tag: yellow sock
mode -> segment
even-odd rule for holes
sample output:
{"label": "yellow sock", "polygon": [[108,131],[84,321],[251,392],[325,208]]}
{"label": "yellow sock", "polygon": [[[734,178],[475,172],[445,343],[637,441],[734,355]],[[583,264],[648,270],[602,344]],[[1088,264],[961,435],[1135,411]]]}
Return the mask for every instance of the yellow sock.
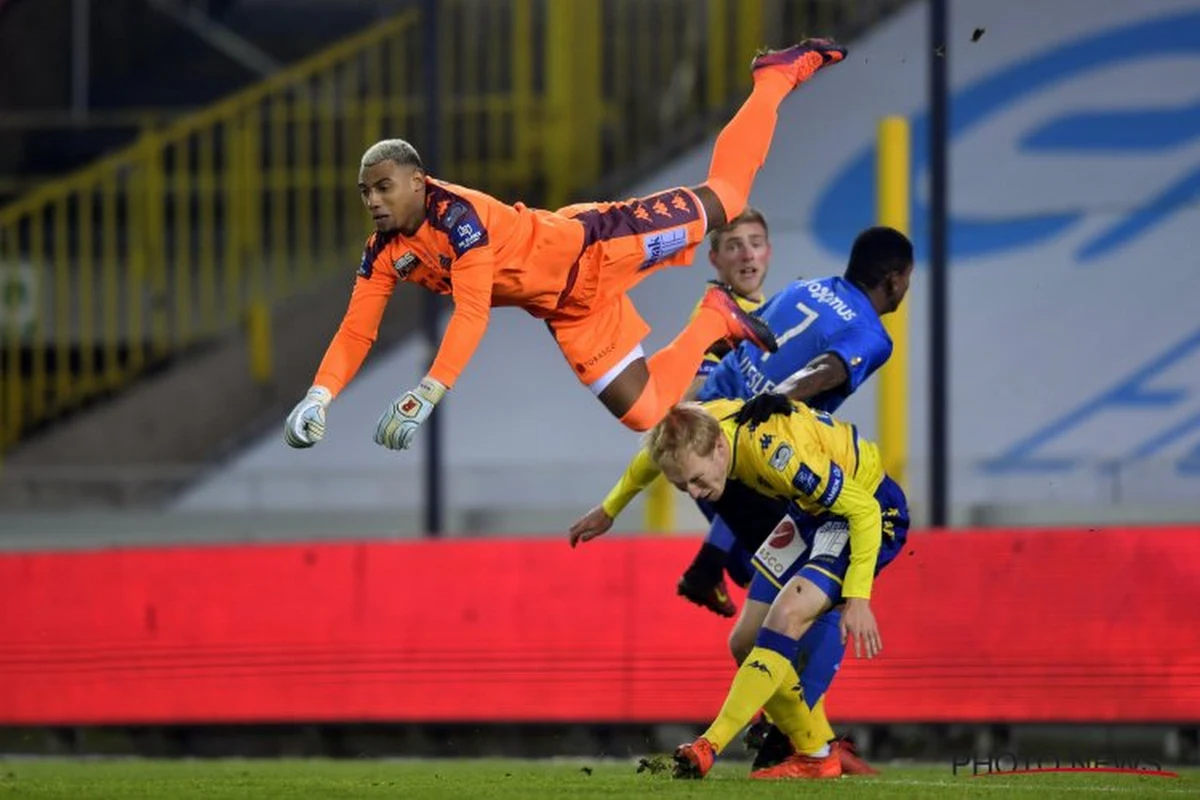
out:
{"label": "yellow sock", "polygon": [[793,686],[800,680],[788,658],[773,650],[756,646],[745,659],[734,677],[729,694],[716,719],[703,735],[718,752],[722,751],[773,695],[781,685]]}
{"label": "yellow sock", "polygon": [[793,685],[783,684],[765,704],[764,710],[771,718],[773,723],[789,737],[798,752],[809,755],[819,752],[835,737],[824,711],[823,698],[810,710],[800,694],[793,689]]}

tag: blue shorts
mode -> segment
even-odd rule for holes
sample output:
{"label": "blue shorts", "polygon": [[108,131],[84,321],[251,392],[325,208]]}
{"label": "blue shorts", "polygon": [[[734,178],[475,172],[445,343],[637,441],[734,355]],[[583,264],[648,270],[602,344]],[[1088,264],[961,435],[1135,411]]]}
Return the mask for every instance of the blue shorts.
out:
{"label": "blue shorts", "polygon": [[[755,576],[751,583],[748,595],[749,599],[770,604],[784,585],[793,577],[801,574],[820,588],[836,607],[842,602],[842,584],[850,562],[849,531],[848,523],[844,518],[832,516],[815,517],[793,513],[779,523],[754,555]],[[876,575],[894,559],[904,547],[910,522],[904,491],[890,478],[885,476],[874,496],[880,504],[883,520],[883,536],[875,567]]]}

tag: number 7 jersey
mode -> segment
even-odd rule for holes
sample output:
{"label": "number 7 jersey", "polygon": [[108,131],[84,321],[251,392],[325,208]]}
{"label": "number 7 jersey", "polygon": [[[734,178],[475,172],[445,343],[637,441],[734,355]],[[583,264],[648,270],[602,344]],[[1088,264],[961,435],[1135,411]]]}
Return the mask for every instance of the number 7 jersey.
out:
{"label": "number 7 jersey", "polygon": [[769,299],[757,313],[777,336],[779,351],[769,354],[745,342],[726,355],[708,377],[697,398],[702,401],[719,398],[748,399],[764,391],[773,391],[777,385],[801,370],[813,359],[825,353],[835,354],[845,365],[849,379],[841,386],[805,401],[812,408],[832,412],[891,356],[892,341],[866,294],[856,286],[839,276],[795,281]]}

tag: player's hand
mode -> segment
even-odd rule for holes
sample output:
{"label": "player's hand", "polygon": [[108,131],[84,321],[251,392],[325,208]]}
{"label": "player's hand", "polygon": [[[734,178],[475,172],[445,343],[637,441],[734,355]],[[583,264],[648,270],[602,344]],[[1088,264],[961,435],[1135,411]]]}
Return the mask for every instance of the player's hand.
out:
{"label": "player's hand", "polygon": [[429,416],[446,391],[446,387],[431,378],[425,377],[417,388],[402,395],[394,401],[378,421],[374,441],[378,444],[392,450],[402,450],[410,447],[416,432],[419,427]]}
{"label": "player's hand", "polygon": [[591,510],[583,517],[572,525],[569,531],[570,545],[574,549],[579,542],[587,542],[604,534],[612,527],[614,519],[604,510],[603,506],[597,506]]}
{"label": "player's hand", "polygon": [[790,399],[785,395],[773,393],[761,393],[746,401],[735,417],[737,424],[755,424],[764,423],[777,413],[786,416],[791,415],[795,410]]}
{"label": "player's hand", "polygon": [[848,639],[853,639],[856,658],[861,658],[865,652],[867,658],[872,658],[882,650],[882,643],[877,624],[868,600],[859,598],[848,598],[843,611],[840,625],[842,644],[845,645]]}
{"label": "player's hand", "polygon": [[308,391],[304,399],[299,402],[290,413],[285,423],[284,440],[292,448],[309,448],[324,437],[326,426],[326,410],[332,398],[331,392],[323,386],[313,386]]}

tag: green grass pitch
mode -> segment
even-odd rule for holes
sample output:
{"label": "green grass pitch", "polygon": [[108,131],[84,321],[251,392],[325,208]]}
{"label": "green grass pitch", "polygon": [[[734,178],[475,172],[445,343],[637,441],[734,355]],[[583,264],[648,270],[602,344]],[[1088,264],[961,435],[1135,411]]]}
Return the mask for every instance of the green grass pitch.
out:
{"label": "green grass pitch", "polygon": [[643,798],[708,797],[732,800],[744,798],[807,797],[878,798],[1075,798],[1089,796],[1120,798],[1200,797],[1200,771],[1183,770],[1178,779],[1115,774],[1050,774],[971,778],[952,776],[949,765],[883,765],[880,778],[846,777],[835,781],[773,782],[747,781],[744,763],[721,764],[704,781],[675,781],[666,772],[638,771],[637,760],[570,760],[522,761],[500,760],[372,760],[350,761],[300,760],[216,760],[150,761],[131,759],[25,759],[0,757],[0,798],[103,798],[107,800],[223,800],[227,798],[279,798],[283,800],[353,798],[452,798],[479,800],[518,798]]}

